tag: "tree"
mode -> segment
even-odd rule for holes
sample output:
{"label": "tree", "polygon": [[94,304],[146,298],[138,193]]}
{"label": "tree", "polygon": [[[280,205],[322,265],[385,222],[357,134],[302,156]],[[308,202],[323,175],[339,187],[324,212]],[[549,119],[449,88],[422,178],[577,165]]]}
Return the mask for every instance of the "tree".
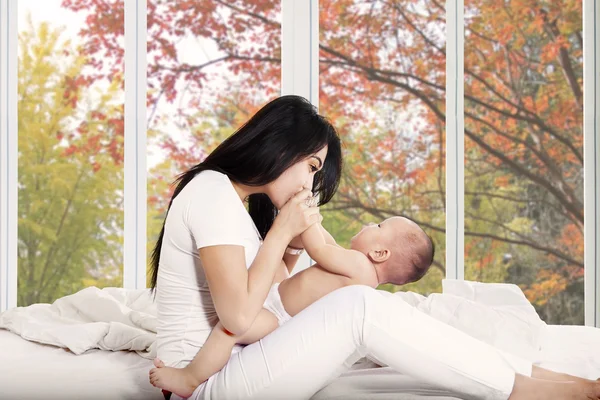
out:
{"label": "tree", "polygon": [[18,306],[25,306],[33,303],[48,302],[91,285],[102,286],[122,286],[123,209],[122,204],[123,172],[122,168],[123,106],[115,101],[123,80],[117,76],[105,90],[92,94],[88,88],[89,82],[82,76],[87,59],[68,41],[60,40],[61,30],[53,29],[45,23],[34,28],[30,19],[27,29],[20,31],[18,74],[18,124],[19,136],[18,180]]}
{"label": "tree", "polygon": [[[519,283],[549,323],[582,323],[581,315],[551,312],[555,298],[571,307],[581,299],[583,259],[582,142],[582,1],[513,1],[472,0],[465,3],[465,133],[466,137],[465,254],[466,279],[503,280]],[[332,214],[328,221],[371,220],[399,214],[411,216],[433,235],[439,248],[434,271],[444,272],[445,198],[445,62],[444,3],[434,0],[320,0],[320,110],[336,124],[346,144],[347,168],[341,189],[328,209]],[[233,1],[201,0],[178,2],[149,1],[149,103],[174,102],[184,81],[189,101],[182,116],[190,120],[212,90],[210,84],[215,76],[226,73],[240,78],[235,91],[245,93],[253,100],[276,95],[280,74],[280,2],[276,0]],[[122,59],[122,49],[117,45],[123,33],[116,22],[122,11],[122,1],[74,0],[62,3],[68,8],[89,13],[90,27],[80,32],[87,41],[86,54],[99,62]],[[177,40],[189,36],[213,40],[220,54],[200,64],[180,63]],[[424,282],[423,292],[440,289],[439,282],[432,287]],[[345,235],[335,224],[330,225],[336,236]],[[216,111],[209,119],[217,122],[223,117]],[[195,137],[201,147],[207,136]]]}

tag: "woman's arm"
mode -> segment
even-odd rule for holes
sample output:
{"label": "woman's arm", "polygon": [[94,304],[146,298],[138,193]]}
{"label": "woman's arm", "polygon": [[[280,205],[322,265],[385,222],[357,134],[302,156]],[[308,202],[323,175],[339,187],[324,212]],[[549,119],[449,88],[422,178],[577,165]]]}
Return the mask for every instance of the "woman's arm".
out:
{"label": "woman's arm", "polygon": [[261,309],[275,276],[276,272],[282,261],[283,254],[289,240],[286,240],[285,235],[272,230],[267,235],[250,268],[246,269],[244,247],[235,245],[226,245],[212,246],[199,249],[199,254],[206,276],[215,308],[222,325],[229,331],[236,335],[240,335],[247,331]]}
{"label": "woman's arm", "polygon": [[216,311],[221,322],[226,329],[236,335],[240,335],[247,331],[260,311],[275,277],[277,270],[281,265],[285,249],[294,236],[307,229],[311,225],[322,220],[318,208],[307,208],[304,200],[311,191],[305,190],[295,195],[282,209],[276,218],[264,241],[250,267],[246,268],[244,247],[239,245],[217,245],[200,248],[199,253]]}

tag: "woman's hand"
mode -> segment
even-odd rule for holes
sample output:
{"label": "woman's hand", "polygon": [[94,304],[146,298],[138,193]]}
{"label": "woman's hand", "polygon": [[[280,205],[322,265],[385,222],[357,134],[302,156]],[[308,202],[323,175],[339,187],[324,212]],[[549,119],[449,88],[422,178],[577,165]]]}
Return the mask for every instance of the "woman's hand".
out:
{"label": "woman's hand", "polygon": [[312,193],[308,188],[299,192],[290,199],[281,209],[272,226],[278,234],[283,235],[288,243],[294,238],[303,232],[315,223],[323,221],[318,207],[309,207],[306,202],[308,198],[312,197]]}

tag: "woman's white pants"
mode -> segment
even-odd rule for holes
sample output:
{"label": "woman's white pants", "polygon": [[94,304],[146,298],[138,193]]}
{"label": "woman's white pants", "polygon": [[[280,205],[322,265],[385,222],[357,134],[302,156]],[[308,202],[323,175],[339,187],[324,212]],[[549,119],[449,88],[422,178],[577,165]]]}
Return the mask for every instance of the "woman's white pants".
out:
{"label": "woman's white pants", "polygon": [[[513,388],[516,373],[531,376],[532,363],[501,351],[427,315],[407,303],[398,296],[375,290],[367,286],[355,285],[336,290],[314,303],[266,337],[234,354],[224,368],[196,389],[191,399],[203,400],[258,399],[307,399],[348,369],[359,359],[365,356],[376,362],[384,364],[401,373],[469,398],[491,400],[508,398]],[[180,399],[173,394],[172,399]]]}

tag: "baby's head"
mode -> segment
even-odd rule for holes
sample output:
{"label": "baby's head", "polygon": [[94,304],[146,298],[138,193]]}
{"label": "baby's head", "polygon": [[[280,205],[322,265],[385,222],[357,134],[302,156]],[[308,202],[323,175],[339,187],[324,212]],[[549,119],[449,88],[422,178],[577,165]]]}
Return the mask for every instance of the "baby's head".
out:
{"label": "baby's head", "polygon": [[373,264],[377,272],[380,283],[389,283],[401,285],[417,281],[423,277],[433,262],[435,249],[433,241],[416,223],[405,217],[390,217],[379,224],[370,224],[366,226],[356,235],[351,240],[351,248],[365,254]]}

